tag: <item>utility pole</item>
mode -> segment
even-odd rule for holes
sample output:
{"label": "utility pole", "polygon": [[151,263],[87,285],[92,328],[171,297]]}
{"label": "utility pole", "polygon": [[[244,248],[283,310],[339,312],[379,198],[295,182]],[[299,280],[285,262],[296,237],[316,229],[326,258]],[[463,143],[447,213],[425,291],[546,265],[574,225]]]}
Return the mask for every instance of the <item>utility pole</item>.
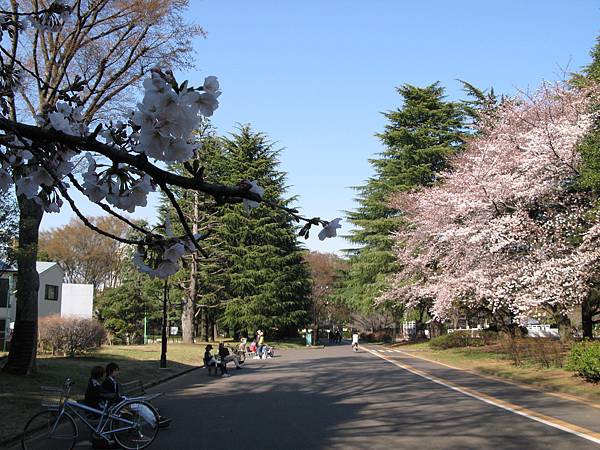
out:
{"label": "utility pole", "polygon": [[162,328],[161,345],[161,349],[160,368],[167,368],[167,325],[168,327],[167,318],[167,312],[168,290],[168,278],[164,281],[163,300],[163,309]]}

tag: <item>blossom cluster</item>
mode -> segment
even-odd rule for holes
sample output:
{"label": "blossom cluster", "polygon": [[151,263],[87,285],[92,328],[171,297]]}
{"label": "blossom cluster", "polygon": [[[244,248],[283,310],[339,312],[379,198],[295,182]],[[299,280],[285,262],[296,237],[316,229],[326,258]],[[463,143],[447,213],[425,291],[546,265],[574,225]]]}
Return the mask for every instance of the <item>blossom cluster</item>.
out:
{"label": "blossom cluster", "polygon": [[437,186],[418,191],[396,194],[392,205],[403,211],[411,226],[402,228],[395,236],[398,257],[402,270],[394,276],[389,290],[382,294],[380,301],[400,301],[411,307],[424,303],[438,320],[445,320],[462,309],[485,310],[492,315],[512,316],[519,320],[550,311],[562,314],[579,304],[589,292],[591,274],[598,273],[594,263],[600,253],[595,237],[582,238],[597,219],[589,199],[584,194],[575,192],[571,186],[580,162],[577,144],[592,127],[597,116],[590,109],[591,101],[597,97],[595,90],[577,90],[560,83],[554,85],[545,84],[533,95],[503,101],[492,120],[469,142],[466,150],[451,161],[452,170],[443,174]]}
{"label": "blossom cluster", "polygon": [[[47,212],[59,212],[65,199],[85,223],[85,218],[69,194],[69,189],[78,189],[92,202],[132,225],[118,210],[132,213],[139,207],[147,205],[148,195],[159,187],[166,191],[173,185],[185,188],[194,188],[215,196],[229,195],[241,200],[246,210],[258,207],[265,192],[256,180],[246,181],[239,187],[204,184],[201,172],[189,170],[193,177],[175,176],[164,169],[163,163],[188,162],[202,149],[194,134],[204,117],[211,117],[219,105],[220,87],[217,77],[208,75],[200,87],[189,86],[187,80],[179,85],[172,73],[155,68],[143,82],[143,98],[125,122],[90,123],[95,111],[86,108],[81,92],[88,88],[79,77],[59,81],[69,86],[50,86],[55,92],[39,109],[39,114],[33,117],[35,125],[17,123],[8,113],[22,74],[33,79],[38,75],[26,69],[21,61],[0,62],[0,117],[4,123],[0,137],[0,193],[7,192],[14,186],[16,193],[36,202]],[[177,237],[168,230],[167,237],[136,227],[147,234],[143,240],[121,239],[130,243],[140,243],[133,258],[140,270],[152,276],[165,277],[175,272],[183,254],[197,250],[197,236]],[[67,22],[83,19],[73,13],[74,6],[65,0],[53,0],[39,5],[32,12],[1,12],[0,17],[0,41],[5,30],[13,36],[30,26],[51,41],[54,33],[69,33]],[[318,238],[335,237],[340,218],[330,222],[311,218],[312,223],[324,226]],[[298,215],[296,210],[286,209],[295,219],[309,221]],[[37,84],[45,88],[48,81],[37,78]],[[15,45],[21,45],[22,40],[14,39]]]}

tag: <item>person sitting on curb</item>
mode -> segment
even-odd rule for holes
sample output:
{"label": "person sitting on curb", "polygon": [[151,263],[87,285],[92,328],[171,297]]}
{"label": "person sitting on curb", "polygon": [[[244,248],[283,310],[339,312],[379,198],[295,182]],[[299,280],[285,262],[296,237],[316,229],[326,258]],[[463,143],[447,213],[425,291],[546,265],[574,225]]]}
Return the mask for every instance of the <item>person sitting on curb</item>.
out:
{"label": "person sitting on curb", "polygon": [[[118,377],[120,372],[120,369],[117,363],[112,362],[107,365],[105,371],[106,376],[101,386],[107,391],[113,394],[118,402],[127,398],[122,395],[121,385],[118,381]],[[160,428],[165,428],[169,426],[172,419],[159,415],[159,424],[158,422]]]}
{"label": "person sitting on curb", "polygon": [[232,355],[227,347],[226,348],[223,342],[220,342],[218,352],[221,359],[221,365],[226,367],[227,363],[233,361],[237,369],[242,369],[237,355]]}

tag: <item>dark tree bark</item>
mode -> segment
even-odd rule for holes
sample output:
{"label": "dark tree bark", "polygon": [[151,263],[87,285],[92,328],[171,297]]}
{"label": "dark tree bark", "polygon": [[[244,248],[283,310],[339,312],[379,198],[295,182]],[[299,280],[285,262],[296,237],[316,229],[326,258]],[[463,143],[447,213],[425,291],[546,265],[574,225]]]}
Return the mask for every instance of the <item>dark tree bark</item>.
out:
{"label": "dark tree bark", "polygon": [[583,337],[593,339],[593,330],[595,321],[594,316],[600,313],[600,297],[596,291],[594,290],[585,300],[582,304],[581,308],[582,316],[582,325]]}
{"label": "dark tree bark", "polygon": [[[196,254],[191,254],[190,274],[188,291],[184,295],[184,301],[182,311],[182,343],[193,344],[194,340],[194,322],[196,315],[197,287],[197,277],[198,263]],[[197,192],[194,192],[193,212],[192,223],[192,232],[197,235],[198,232],[199,210],[199,197]]]}
{"label": "dark tree bark", "polygon": [[16,287],[17,291],[16,295],[17,303],[14,333],[12,340],[7,362],[2,370],[8,373],[24,375],[35,371],[35,364],[37,345],[38,300],[39,278],[36,268],[39,226],[43,215],[43,209],[36,203],[21,195],[17,199],[20,213],[19,228],[19,246],[16,259],[18,267]]}

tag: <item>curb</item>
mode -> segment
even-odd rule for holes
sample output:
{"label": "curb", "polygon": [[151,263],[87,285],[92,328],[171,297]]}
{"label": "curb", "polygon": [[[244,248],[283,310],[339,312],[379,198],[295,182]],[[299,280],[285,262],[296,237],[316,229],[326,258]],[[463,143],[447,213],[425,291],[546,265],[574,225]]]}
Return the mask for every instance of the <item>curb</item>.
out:
{"label": "curb", "polygon": [[[148,389],[159,385],[172,380],[176,378],[184,375],[196,370],[203,368],[205,366],[196,366],[186,369],[182,371],[168,376],[152,382],[143,385],[144,389]],[[21,432],[18,435],[7,438],[0,440],[0,448],[10,445],[15,444],[19,442],[21,438]]]}

